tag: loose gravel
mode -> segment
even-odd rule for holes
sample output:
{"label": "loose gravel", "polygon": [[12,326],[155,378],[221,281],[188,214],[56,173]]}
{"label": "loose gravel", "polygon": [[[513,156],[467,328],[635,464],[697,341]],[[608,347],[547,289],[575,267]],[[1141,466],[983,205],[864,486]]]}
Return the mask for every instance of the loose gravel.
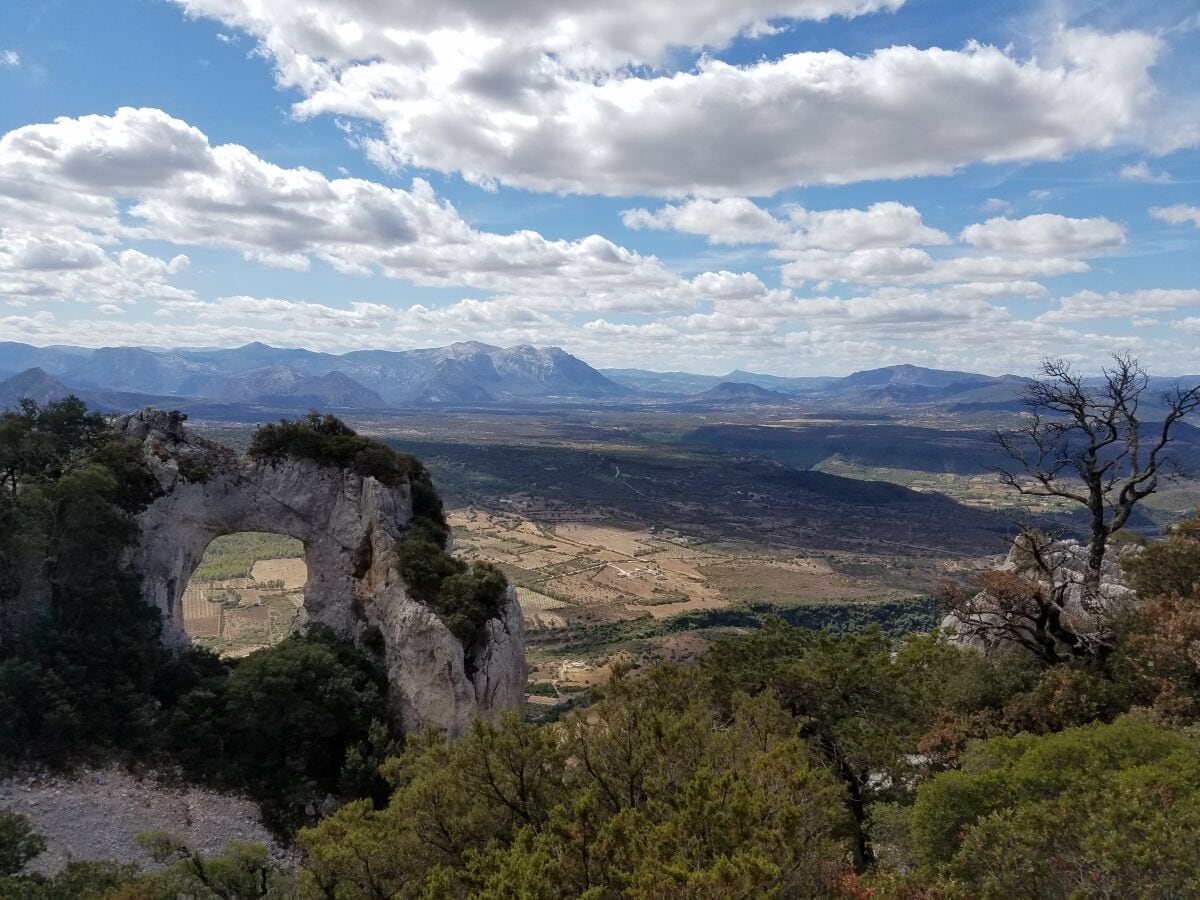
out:
{"label": "loose gravel", "polygon": [[79,770],[68,777],[51,774],[27,774],[0,780],[0,807],[25,815],[47,842],[47,850],[29,864],[27,871],[52,874],[72,859],[132,861],[150,870],[156,866],[134,838],[148,830],[162,830],[184,841],[189,847],[206,854],[217,853],[230,841],[249,841],[267,845],[281,862],[289,861],[289,855],[262,823],[258,805],[244,798],[189,785],[178,785],[153,775],[138,777],[119,767]]}

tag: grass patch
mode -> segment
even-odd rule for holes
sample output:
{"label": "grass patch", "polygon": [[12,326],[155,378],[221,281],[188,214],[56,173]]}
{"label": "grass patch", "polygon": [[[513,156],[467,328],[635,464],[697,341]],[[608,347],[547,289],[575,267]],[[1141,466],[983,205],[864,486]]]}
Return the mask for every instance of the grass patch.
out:
{"label": "grass patch", "polygon": [[256,532],[243,532],[219,537],[211,542],[192,577],[196,581],[215,581],[250,576],[255,562],[266,559],[301,558],[305,555],[301,540],[274,533]]}

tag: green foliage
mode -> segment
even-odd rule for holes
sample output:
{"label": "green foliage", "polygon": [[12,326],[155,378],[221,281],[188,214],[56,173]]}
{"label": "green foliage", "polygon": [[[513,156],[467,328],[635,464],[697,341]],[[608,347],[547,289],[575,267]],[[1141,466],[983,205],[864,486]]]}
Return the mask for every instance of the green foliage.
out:
{"label": "green foliage", "polygon": [[414,597],[434,610],[467,651],[467,665],[471,666],[472,654],[484,636],[487,621],[497,616],[503,607],[508,582],[501,571],[493,565],[479,562],[471,565],[455,558],[444,550],[445,534],[427,521],[414,521],[407,532],[396,545],[398,571]]}
{"label": "green foliage", "polygon": [[978,745],[965,756],[961,770],[941,774],[919,789],[911,818],[912,841],[919,861],[925,868],[948,875],[977,897],[1192,896],[1200,889],[1200,753],[1192,740],[1143,720],[1126,716],[1109,725],[1095,724],[1048,735],[994,738]]}
{"label": "green foliage", "polygon": [[277,900],[295,897],[295,877],[279,866],[262,845],[245,842],[231,842],[218,854],[207,857],[189,848],[186,844],[163,832],[146,832],[137,838],[161,869],[144,874],[136,864],[97,860],[72,860],[53,876],[21,875],[0,878],[0,896],[14,900],[178,900]]}
{"label": "green foliage", "polygon": [[242,577],[249,577],[255,563],[263,559],[299,558],[305,554],[302,542],[297,539],[274,533],[256,532],[242,532],[218,537],[210,543],[192,577],[199,581],[211,581]]}
{"label": "green foliage", "polygon": [[[118,745],[132,750],[153,739],[155,711],[164,700],[162,671],[179,665],[158,642],[158,613],[141,602],[136,578],[120,564],[125,550],[136,531],[134,516],[157,496],[158,486],[136,446],[96,433],[92,417],[78,411],[52,411],[52,415],[33,416],[32,434],[40,434],[60,448],[61,471],[44,468],[22,479],[18,492],[0,495],[0,519],[15,526],[0,533],[0,601],[3,605],[0,638],[0,759],[33,758],[51,762]],[[62,428],[62,434],[43,429]]]}
{"label": "green foliage", "polygon": [[844,800],[852,827],[856,863],[861,867],[870,862],[873,853],[868,833],[869,808],[878,801],[902,798],[915,775],[913,760],[920,740],[943,708],[973,709],[1002,701],[1006,686],[989,660],[931,637],[911,637],[898,645],[877,630],[842,636],[793,628],[777,618],[749,637],[719,641],[702,660],[707,681],[719,703],[730,704],[739,693],[774,692],[800,723],[801,732],[818,751],[845,788]]}
{"label": "green foliage", "polygon": [[1137,551],[1132,551],[1122,559],[1123,567],[1131,574],[1133,586],[1142,598],[1169,596],[1191,599],[1200,598],[1200,510],[1196,515],[1173,527],[1165,540],[1153,542]]}
{"label": "green foliage", "polygon": [[268,900],[294,897],[294,879],[272,861],[266,847],[250,842],[230,842],[218,855],[206,857],[189,848],[185,843],[164,832],[148,832],[138,836],[138,840],[147,850],[155,862],[166,868],[142,879],[163,897],[188,897],[197,900]]}
{"label": "green foliage", "polygon": [[46,844],[42,836],[34,832],[31,824],[24,816],[5,810],[0,810],[0,876],[12,875],[21,871],[27,863],[45,850]]}
{"label": "green foliage", "polygon": [[659,666],[638,683],[618,671],[596,704],[554,726],[533,726],[511,715],[497,726],[481,720],[456,744],[431,731],[412,739],[404,754],[384,767],[396,790],[387,808],[378,811],[365,803],[350,804],[299,837],[307,858],[300,885],[304,896],[349,898],[394,897],[608,897],[827,896],[843,864],[836,834],[841,816],[837,787],[797,734],[795,722],[771,695],[737,699],[728,717],[699,696],[687,671]]}
{"label": "green foliage", "polygon": [[166,900],[164,894],[141,882],[138,867],[133,864],[108,861],[72,860],[61,871],[50,877],[32,875],[0,879],[0,896],[14,900],[116,900]]}
{"label": "green foliage", "polygon": [[396,452],[384,444],[358,434],[333,415],[322,416],[314,410],[299,420],[282,420],[277,424],[267,424],[258,428],[251,439],[247,455],[268,460],[280,460],[288,457],[311,460],[323,465],[347,469],[365,477],[370,476],[389,486],[396,486],[407,481],[429,481],[424,468],[415,457]]}
{"label": "green foliage", "polygon": [[820,603],[785,605],[766,603],[750,603],[710,610],[700,610],[673,617],[665,626],[671,631],[687,631],[711,628],[761,628],[768,619],[777,618],[802,629],[823,630],[836,634],[849,634],[876,626],[885,634],[897,637],[916,632],[933,631],[944,615],[940,600],[929,597],[893,601],[854,603]]}
{"label": "green foliage", "polygon": [[261,801],[272,823],[285,831],[306,820],[305,806],[339,790],[348,754],[356,754],[353,788],[363,787],[365,760],[389,749],[390,734],[377,732],[386,716],[384,678],[363,653],[315,629],[309,636],[292,636],[272,647],[256,651],[182,695],[167,716],[165,745],[193,777],[247,792]]}
{"label": "green foliage", "polygon": [[50,403],[43,407],[28,399],[22,401],[19,410],[0,413],[0,489],[15,495],[20,484],[59,477],[80,458],[96,448],[107,438],[107,425],[102,415],[88,412],[85,403],[77,397],[71,396],[59,401]]}
{"label": "green foliage", "polygon": [[[3,602],[0,637],[0,767],[31,761],[60,765],[114,756],[180,764],[192,776],[245,791],[263,801],[274,823],[284,829],[304,820],[304,807],[338,791],[349,755],[355,760],[354,791],[372,782],[365,768],[378,763],[391,744],[374,736],[371,724],[385,719],[383,678],[366,655],[323,634],[293,639],[229,665],[204,651],[173,652],[161,645],[158,612],[143,602],[137,577],[121,564],[127,547],[136,535],[135,515],[156,497],[158,488],[138,446],[106,437],[85,452],[73,453],[62,472],[23,477],[18,492],[0,492],[0,543],[0,598]],[[70,438],[63,446],[79,447],[83,438]]]}

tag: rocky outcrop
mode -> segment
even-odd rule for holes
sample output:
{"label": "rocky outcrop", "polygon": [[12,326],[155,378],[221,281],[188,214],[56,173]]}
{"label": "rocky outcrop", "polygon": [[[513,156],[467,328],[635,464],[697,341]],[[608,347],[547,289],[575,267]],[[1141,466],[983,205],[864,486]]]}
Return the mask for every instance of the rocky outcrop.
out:
{"label": "rocky outcrop", "polygon": [[[1035,564],[1029,550],[1018,539],[997,571],[1021,576],[1042,585],[1048,596],[1053,596],[1055,586],[1061,588],[1063,624],[1072,632],[1085,638],[1099,634],[1108,626],[1115,611],[1136,601],[1136,592],[1126,583],[1119,550],[1111,548],[1102,565],[1099,592],[1093,596],[1086,583],[1087,547],[1076,540],[1057,540],[1042,552],[1044,568]],[[957,642],[985,649],[998,641],[1000,617],[995,599],[986,592],[980,592],[973,597],[967,607],[975,625],[952,613],[944,618],[940,626]],[[1136,552],[1136,548],[1130,547],[1125,552]]]}
{"label": "rocky outcrop", "polygon": [[164,641],[186,645],[180,604],[183,592],[210,541],[221,535],[244,531],[267,531],[295,537],[303,542],[308,575],[300,627],[319,622],[345,638],[378,648],[380,635],[392,709],[407,731],[434,724],[458,736],[476,714],[494,717],[521,704],[526,676],[524,626],[515,594],[510,588],[499,616],[488,622],[485,640],[469,655],[434,612],[411,597],[397,569],[395,546],[413,517],[411,485],[387,486],[372,477],[302,459],[264,460],[250,458],[197,436],[172,415],[149,408],[122,418],[117,427],[125,439],[138,440],[163,493],[139,515],[140,539],[129,551],[129,562],[141,575],[145,601],[161,611]]}

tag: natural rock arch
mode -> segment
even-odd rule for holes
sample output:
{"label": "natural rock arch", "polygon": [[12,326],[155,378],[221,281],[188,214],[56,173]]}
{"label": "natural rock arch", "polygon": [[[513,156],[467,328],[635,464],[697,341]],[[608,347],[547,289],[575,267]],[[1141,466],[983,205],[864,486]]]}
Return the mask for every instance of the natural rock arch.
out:
{"label": "natural rock arch", "polygon": [[463,646],[432,610],[410,597],[396,566],[395,545],[412,519],[412,491],[408,482],[388,487],[373,477],[303,459],[271,461],[250,458],[199,437],[183,426],[181,417],[149,408],[122,418],[117,426],[124,439],[141,441],[146,459],[163,492],[139,515],[140,537],[129,553],[129,562],[141,575],[144,600],[161,611],[164,642],[186,645],[181,606],[183,591],[209,543],[217,536],[244,531],[274,532],[299,539],[304,545],[308,575],[298,627],[320,622],[341,637],[360,642],[377,628],[388,678],[390,705],[407,731],[433,724],[460,735],[476,714],[494,717],[523,703],[526,674],[523,619],[511,586],[499,615],[488,621],[485,637],[468,662]]}

